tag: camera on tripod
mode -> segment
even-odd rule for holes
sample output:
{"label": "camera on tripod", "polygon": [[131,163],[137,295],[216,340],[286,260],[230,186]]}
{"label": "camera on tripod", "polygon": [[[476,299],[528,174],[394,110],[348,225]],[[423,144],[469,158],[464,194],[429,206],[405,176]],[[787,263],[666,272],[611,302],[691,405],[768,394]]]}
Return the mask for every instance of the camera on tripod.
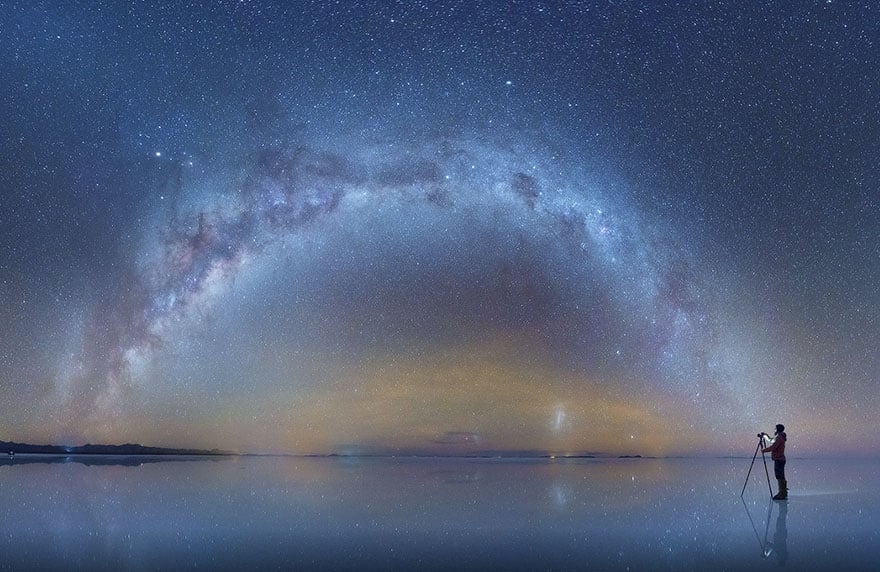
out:
{"label": "camera on tripod", "polygon": [[766,444],[764,441],[765,437],[769,438],[770,436],[764,432],[759,432],[757,435],[759,441],[755,450],[745,482],[741,494],[742,498],[758,453],[760,451],[762,456],[762,460],[764,464],[765,472],[767,479],[768,489],[772,496],[772,491],[770,484],[769,473],[767,469],[766,460],[762,446]]}

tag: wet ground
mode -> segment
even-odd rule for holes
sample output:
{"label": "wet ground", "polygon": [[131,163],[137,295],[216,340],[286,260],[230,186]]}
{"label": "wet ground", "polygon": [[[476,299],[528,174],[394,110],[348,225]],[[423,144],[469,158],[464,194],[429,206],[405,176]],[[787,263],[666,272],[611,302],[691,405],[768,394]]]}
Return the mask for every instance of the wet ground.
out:
{"label": "wet ground", "polygon": [[79,569],[150,570],[163,568],[234,569],[430,569],[675,570],[690,569],[761,570],[785,567],[793,570],[874,569],[880,545],[877,523],[880,515],[880,460],[788,460],[789,501],[770,502],[766,476],[759,458],[740,498],[751,459],[588,459],[566,460],[436,459],[334,459],[251,457],[215,458],[47,458],[20,456],[0,461],[0,570]]}

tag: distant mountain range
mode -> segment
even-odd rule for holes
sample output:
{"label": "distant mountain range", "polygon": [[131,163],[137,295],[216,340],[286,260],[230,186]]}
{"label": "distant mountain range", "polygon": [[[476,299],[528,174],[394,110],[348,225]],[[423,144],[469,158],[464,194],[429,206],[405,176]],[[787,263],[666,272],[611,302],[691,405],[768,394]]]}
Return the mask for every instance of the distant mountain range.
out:
{"label": "distant mountain range", "polygon": [[0,454],[44,454],[67,455],[228,455],[232,453],[216,449],[210,450],[165,448],[144,446],[139,444],[108,445],[90,444],[79,446],[47,445],[37,445],[22,443],[0,441]]}

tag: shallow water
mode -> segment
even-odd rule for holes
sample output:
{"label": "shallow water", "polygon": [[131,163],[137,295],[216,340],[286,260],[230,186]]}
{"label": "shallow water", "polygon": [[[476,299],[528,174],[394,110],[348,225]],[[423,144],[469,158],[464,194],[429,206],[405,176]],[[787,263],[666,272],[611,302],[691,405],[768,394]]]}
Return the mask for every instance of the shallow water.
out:
{"label": "shallow water", "polygon": [[0,463],[0,569],[298,569],[517,569],[590,570],[775,569],[783,566],[792,570],[874,569],[880,545],[877,523],[880,518],[880,461],[789,460],[787,471],[791,489],[788,503],[770,502],[766,476],[759,459],[740,498],[750,459],[585,459],[571,460],[235,458],[79,458],[88,463],[20,456]]}

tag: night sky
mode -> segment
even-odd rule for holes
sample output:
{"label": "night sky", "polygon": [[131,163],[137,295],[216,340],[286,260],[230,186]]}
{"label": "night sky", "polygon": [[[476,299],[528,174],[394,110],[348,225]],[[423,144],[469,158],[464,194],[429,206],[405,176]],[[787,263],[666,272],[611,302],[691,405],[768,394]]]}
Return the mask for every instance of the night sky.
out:
{"label": "night sky", "polygon": [[77,444],[103,442],[299,453],[471,453],[483,451],[665,455],[752,454],[757,432],[786,424],[790,455],[876,454],[880,445],[880,191],[880,5],[873,2],[470,2],[27,2],[0,3],[0,440]]}

